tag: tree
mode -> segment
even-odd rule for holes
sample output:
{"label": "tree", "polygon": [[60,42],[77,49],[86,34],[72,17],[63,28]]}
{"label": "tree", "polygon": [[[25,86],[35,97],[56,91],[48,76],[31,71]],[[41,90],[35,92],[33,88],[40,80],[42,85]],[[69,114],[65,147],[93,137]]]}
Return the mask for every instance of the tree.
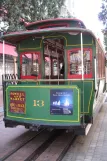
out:
{"label": "tree", "polygon": [[100,12],[98,16],[100,21],[102,21],[104,26],[104,33],[103,31],[104,35],[104,39],[105,49],[107,52],[107,0],[102,0],[101,12]]}
{"label": "tree", "polygon": [[3,23],[4,24],[2,28],[0,29],[4,31],[5,31],[9,30],[7,31],[15,31],[20,29],[20,25],[18,25],[19,23],[19,18],[21,15],[22,5],[21,7],[22,3],[22,0],[20,4],[18,1],[19,0],[10,0],[12,1],[8,0],[2,0],[1,5],[0,3],[1,7],[1,20]]}
{"label": "tree", "polygon": [[100,12],[98,16],[100,20],[100,22],[101,20],[106,28],[107,26],[107,0],[102,0],[101,12]]}
{"label": "tree", "polygon": [[[8,32],[12,31],[16,31],[19,30],[24,29],[24,26],[21,25],[20,20],[23,19],[27,22],[33,22],[39,20],[47,19],[51,18],[55,18],[59,17],[61,9],[64,6],[65,0],[4,0],[0,1],[2,19],[3,23],[4,21],[5,27],[2,27],[3,30],[7,30]],[[68,15],[69,17],[69,14]]]}

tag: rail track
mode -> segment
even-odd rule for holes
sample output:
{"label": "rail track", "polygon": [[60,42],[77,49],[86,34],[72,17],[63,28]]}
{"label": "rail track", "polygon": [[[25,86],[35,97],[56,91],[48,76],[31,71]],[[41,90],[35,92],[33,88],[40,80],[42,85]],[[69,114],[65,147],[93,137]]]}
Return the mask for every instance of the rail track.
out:
{"label": "rail track", "polygon": [[10,160],[19,161],[39,161],[49,161],[47,160],[56,161],[61,161],[62,159],[65,155],[70,146],[75,139],[75,134],[71,133],[66,133],[65,130],[54,130],[50,132],[49,132],[44,129],[39,132],[34,136],[17,147],[13,150],[8,153],[3,157],[0,160],[1,161],[12,161]]}
{"label": "rail track", "polygon": [[30,142],[34,139],[46,129],[44,129],[42,130],[37,133],[36,134],[36,135],[32,137],[28,140],[22,143],[22,144],[18,146],[13,150],[12,150],[4,156],[5,157],[0,158],[0,161],[5,161],[7,159],[20,149],[24,146]]}
{"label": "rail track", "polygon": [[[69,148],[75,139],[76,137],[76,135],[72,133],[72,134],[70,133],[66,134],[68,133],[64,133],[58,137],[57,138],[44,152],[40,155],[39,154],[37,158],[35,157],[29,159],[23,160],[26,161],[36,161],[34,160],[39,161],[61,161],[63,159],[67,152]],[[38,155],[36,154],[35,154],[36,156]]]}

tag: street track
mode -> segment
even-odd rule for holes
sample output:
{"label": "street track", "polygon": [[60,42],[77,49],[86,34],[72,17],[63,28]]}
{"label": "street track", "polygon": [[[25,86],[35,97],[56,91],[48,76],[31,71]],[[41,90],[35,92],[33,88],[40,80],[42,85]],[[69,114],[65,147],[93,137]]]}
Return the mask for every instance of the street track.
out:
{"label": "street track", "polygon": [[50,137],[39,147],[37,147],[39,148],[35,150],[29,157],[24,160],[25,161],[30,161],[35,160],[49,147],[52,143],[53,141],[54,143],[55,139],[63,133],[63,130],[54,130],[53,132],[52,130]]}
{"label": "street track", "polygon": [[65,147],[63,150],[60,154],[56,161],[61,161],[63,159],[70,147],[73,143],[75,140],[77,136],[74,134],[73,134],[69,142]]}
{"label": "street track", "polygon": [[[0,161],[12,161],[10,160],[19,161],[39,161],[45,161],[49,160],[54,161],[61,161],[66,154],[66,153],[74,140],[75,140],[76,136],[74,133],[66,133],[65,130],[54,130],[50,132],[49,132],[44,129],[43,129],[34,136],[32,137],[28,140],[23,143],[19,146],[18,146],[13,150],[12,150],[8,153],[2,158],[1,157]],[[34,141],[35,139],[36,137],[36,142]],[[34,148],[31,147],[34,146]],[[41,138],[40,136],[41,134]],[[34,150],[31,150],[32,149]]]}
{"label": "street track", "polygon": [[56,136],[56,134],[52,136],[47,140],[37,149],[27,158],[23,161],[50,161],[48,160],[55,161],[61,161],[63,159],[72,143],[75,141],[76,135],[72,133],[72,134],[70,133],[68,134],[63,131],[64,132],[58,132]]}
{"label": "street track", "polygon": [[34,158],[31,160],[26,160],[29,161],[36,161],[34,160],[39,161],[61,161],[63,159],[67,152],[69,148],[75,140],[76,139],[76,135],[72,133],[65,133],[67,132],[64,133],[58,137],[57,138],[42,154],[36,159]]}
{"label": "street track", "polygon": [[34,139],[36,138],[34,137],[37,137],[40,133],[44,131],[46,129],[42,129],[44,130],[39,131],[36,135],[32,137],[28,140],[23,143],[15,148],[15,149],[11,151],[6,155],[4,157],[0,158],[0,161],[4,161],[16,152],[21,148],[27,144]]}

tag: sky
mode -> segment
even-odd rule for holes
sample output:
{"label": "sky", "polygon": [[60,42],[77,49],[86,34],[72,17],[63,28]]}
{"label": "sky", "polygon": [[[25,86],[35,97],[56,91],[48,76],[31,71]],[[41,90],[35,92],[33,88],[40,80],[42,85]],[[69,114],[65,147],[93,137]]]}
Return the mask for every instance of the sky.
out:
{"label": "sky", "polygon": [[[97,36],[95,37],[100,38],[101,43],[103,44],[103,35],[101,31],[103,29],[103,25],[102,24],[98,19],[98,14],[101,10],[101,6],[102,0],[66,0],[69,1],[66,3],[70,5],[67,5],[68,9],[68,10],[72,12],[71,10],[72,6],[71,8],[72,4],[74,7],[74,13],[76,17],[77,18],[82,20],[87,28],[93,31],[93,33]],[[72,2],[74,1],[74,5]]]}

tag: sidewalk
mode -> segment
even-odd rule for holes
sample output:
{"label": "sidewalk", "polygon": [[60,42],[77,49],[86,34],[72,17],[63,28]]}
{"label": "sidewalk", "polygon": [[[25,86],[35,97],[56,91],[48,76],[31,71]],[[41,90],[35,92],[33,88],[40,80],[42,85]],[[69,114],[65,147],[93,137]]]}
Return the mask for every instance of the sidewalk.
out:
{"label": "sidewalk", "polygon": [[95,120],[93,125],[90,130],[87,136],[78,136],[75,142],[70,148],[67,153],[63,161],[107,161],[107,103],[104,103],[103,107],[102,108],[98,114],[98,115]]}
{"label": "sidewalk", "polygon": [[3,107],[0,107],[0,117],[3,116],[4,112],[3,114]]}
{"label": "sidewalk", "polygon": [[3,107],[3,92],[0,88],[0,107]]}
{"label": "sidewalk", "polygon": [[1,88],[0,90],[0,116],[4,115],[3,114],[3,92]]}

